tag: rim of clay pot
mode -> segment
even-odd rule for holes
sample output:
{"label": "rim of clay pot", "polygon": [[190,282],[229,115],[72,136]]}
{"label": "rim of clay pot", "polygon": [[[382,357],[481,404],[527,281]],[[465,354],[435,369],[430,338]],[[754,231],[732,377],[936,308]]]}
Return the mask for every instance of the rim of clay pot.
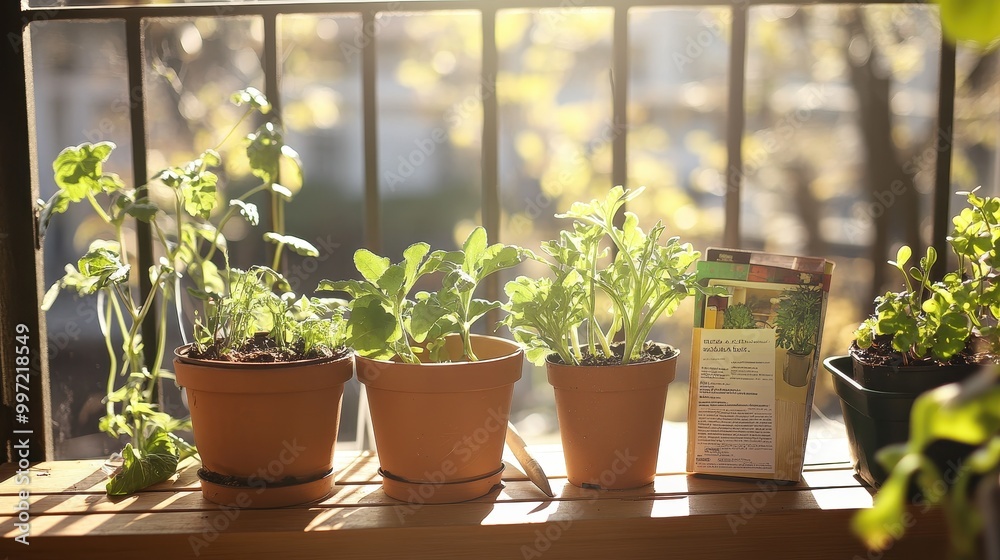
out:
{"label": "rim of clay pot", "polygon": [[680,349],[664,343],[654,343],[672,351],[665,357],[656,361],[631,363],[624,365],[569,365],[552,361],[553,354],[546,358],[547,379],[553,387],[563,389],[606,392],[611,391],[627,391],[665,386],[674,380],[676,375],[676,361],[680,354]]}
{"label": "rim of clay pot", "polygon": [[174,353],[175,358],[182,363],[204,367],[232,369],[265,369],[286,368],[292,366],[305,366],[336,361],[349,357],[353,354],[353,350],[347,347],[336,350],[331,356],[292,361],[274,362],[239,362],[201,359],[188,356],[189,351],[194,347],[194,342],[175,348]]}
{"label": "rim of clay pot", "polygon": [[[491,356],[475,361],[412,364],[356,356],[356,368],[359,381],[371,387],[410,392],[440,392],[442,387],[454,392],[484,390],[513,383],[521,377],[523,362],[523,350],[516,343],[500,337],[472,334],[472,345],[487,343],[494,346],[494,351],[484,354],[476,347],[477,354]],[[451,341],[460,340],[459,335],[448,335]]]}
{"label": "rim of clay pot", "polygon": [[653,342],[653,344],[663,349],[671,352],[658,359],[653,361],[639,362],[633,362],[623,366],[619,364],[599,365],[582,365],[580,366],[553,361],[558,358],[558,353],[552,353],[546,356],[546,365],[551,365],[563,367],[582,368],[590,368],[595,369],[611,367],[628,367],[646,365],[665,362],[678,357],[681,351],[676,347],[669,344],[657,342]]}
{"label": "rim of clay pot", "polygon": [[[181,354],[176,356],[173,363],[178,385],[190,390],[223,393],[258,394],[292,393],[306,391],[323,390],[347,383],[354,375],[354,352],[345,352],[338,356],[290,362],[250,363],[219,362],[189,358]],[[186,351],[191,345],[187,345],[178,349],[174,354]]]}

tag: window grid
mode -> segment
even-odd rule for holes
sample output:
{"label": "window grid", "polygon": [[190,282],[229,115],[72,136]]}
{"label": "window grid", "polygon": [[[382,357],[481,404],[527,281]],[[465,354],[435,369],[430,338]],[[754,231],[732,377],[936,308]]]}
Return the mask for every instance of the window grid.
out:
{"label": "window grid", "polygon": [[[361,14],[363,30],[374,28],[376,15],[383,12],[473,10],[480,12],[483,38],[481,76],[483,88],[496,88],[498,61],[495,28],[497,10],[554,8],[572,10],[594,7],[614,8],[612,60],[613,100],[612,119],[618,133],[612,143],[612,182],[617,185],[627,183],[628,14],[631,7],[673,7],[728,6],[732,16],[727,106],[724,245],[741,247],[740,212],[742,182],[742,145],[744,129],[748,14],[751,6],[773,4],[764,0],[730,0],[726,2],[698,0],[608,0],[594,3],[574,0],[405,0],[391,3],[319,1],[80,7],[16,8],[20,16],[4,27],[21,32],[25,43],[31,42],[26,28],[30,22],[56,20],[125,20],[129,90],[134,101],[130,110],[134,184],[144,184],[148,173],[146,157],[145,89],[143,79],[145,52],[142,26],[145,18],[174,18],[259,16],[264,20],[263,65],[265,93],[278,111],[280,106],[277,17],[284,14]],[[377,35],[371,32],[362,48],[362,78],[364,173],[364,245],[377,253],[382,245],[378,162],[376,62]],[[942,41],[937,119],[942,149],[937,159],[932,214],[932,243],[940,255],[947,252],[956,54],[954,47]],[[482,223],[495,241],[500,231],[498,100],[496,95],[483,97],[482,148]],[[153,264],[152,239],[149,224],[137,223],[139,269],[146,270]],[[142,327],[144,338],[153,340],[158,319],[150,313]],[[499,279],[491,277],[485,286],[489,299],[500,299]],[[794,5],[843,4],[832,0],[791,0],[780,3]],[[7,335],[0,342],[0,356],[12,356],[13,336]],[[148,276],[139,274],[141,298],[145,298],[151,288]],[[30,44],[19,55],[30,70]],[[12,138],[12,142],[32,143],[35,135],[29,132],[29,138]],[[36,251],[40,240],[18,239],[17,243],[31,244]],[[912,0],[882,0],[891,4],[919,4]],[[32,90],[30,71],[26,75],[26,96]],[[8,206],[15,197],[6,191],[2,199]],[[15,375],[4,368],[5,386]],[[0,294],[13,302],[17,294]],[[491,323],[498,318],[495,310],[488,319]],[[37,161],[25,164],[37,170]],[[41,379],[47,378],[44,364]]]}

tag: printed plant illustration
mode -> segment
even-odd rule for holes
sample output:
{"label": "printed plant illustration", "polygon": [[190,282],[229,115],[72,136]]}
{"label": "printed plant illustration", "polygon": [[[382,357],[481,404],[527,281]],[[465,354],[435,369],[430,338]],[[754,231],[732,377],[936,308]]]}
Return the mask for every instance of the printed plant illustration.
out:
{"label": "printed plant illustration", "polygon": [[822,309],[822,293],[818,287],[803,285],[791,290],[784,291],[778,301],[777,314],[775,320],[776,342],[779,347],[787,349],[790,353],[804,356],[812,354],[816,347]]}
{"label": "printed plant illustration", "polygon": [[752,329],[756,328],[756,321],[749,306],[744,303],[738,303],[727,307],[724,313],[723,326],[724,329]]}

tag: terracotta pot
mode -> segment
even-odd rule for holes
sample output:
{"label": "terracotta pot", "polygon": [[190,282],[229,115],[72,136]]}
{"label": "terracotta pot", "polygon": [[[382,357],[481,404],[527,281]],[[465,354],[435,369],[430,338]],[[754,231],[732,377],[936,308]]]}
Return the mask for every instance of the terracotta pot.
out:
{"label": "terracotta pot", "polygon": [[176,350],[174,364],[177,381],[187,392],[195,440],[204,468],[216,475],[233,478],[218,484],[217,477],[202,478],[203,495],[211,501],[242,507],[277,507],[321,499],[333,489],[333,453],[337,437],[344,384],[352,377],[354,366],[353,354],[293,363],[241,364],[192,359],[187,356],[190,346]]}
{"label": "terracotta pot", "polygon": [[[358,378],[366,387],[377,450],[383,476],[383,490],[393,498],[414,503],[445,503],[469,500],[485,495],[500,481],[503,450],[514,383],[521,377],[523,352],[514,343],[495,337],[473,335],[472,346],[480,361],[470,362],[408,364],[357,357]],[[448,339],[446,349],[456,361],[462,358],[462,340],[456,336]]]}
{"label": "terracotta pot", "polygon": [[788,351],[785,356],[785,361],[783,371],[783,380],[790,385],[797,387],[803,387],[807,385],[812,365],[812,353],[804,355]]}
{"label": "terracotta pot", "polygon": [[624,366],[571,366],[547,361],[548,382],[554,387],[557,412],[569,481],[576,486],[619,490],[644,486],[654,481],[668,385],[675,378],[677,350],[661,345],[669,357],[655,362],[631,364]]}

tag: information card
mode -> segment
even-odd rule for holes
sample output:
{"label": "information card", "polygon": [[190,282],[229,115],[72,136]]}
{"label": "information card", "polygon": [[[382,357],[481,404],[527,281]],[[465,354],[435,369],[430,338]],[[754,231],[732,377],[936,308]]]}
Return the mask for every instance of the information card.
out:
{"label": "information card", "polygon": [[695,449],[695,466],[697,471],[708,473],[728,473],[733,471],[768,472],[775,469],[775,379],[775,332],[769,329],[706,330],[699,328],[695,332],[694,353],[699,354],[697,375],[698,385],[695,407],[698,430]]}
{"label": "information card", "polygon": [[812,401],[819,362],[820,346],[833,266],[826,259],[780,255],[762,252],[710,248],[697,266],[698,282],[706,289],[695,296],[695,318],[689,389],[687,471],[713,475],[793,481],[801,480]]}

